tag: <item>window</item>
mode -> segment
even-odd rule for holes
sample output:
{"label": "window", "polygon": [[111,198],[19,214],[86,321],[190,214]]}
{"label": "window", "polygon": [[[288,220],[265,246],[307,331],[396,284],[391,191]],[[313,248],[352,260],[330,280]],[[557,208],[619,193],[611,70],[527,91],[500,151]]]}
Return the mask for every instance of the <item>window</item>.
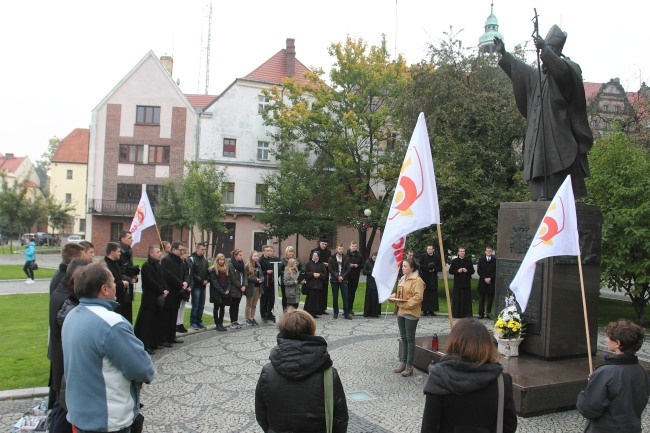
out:
{"label": "window", "polygon": [[65,196],[65,202],[68,203],[72,203],[72,194],[68,193],[66,193]]}
{"label": "window", "polygon": [[226,157],[236,157],[236,139],[228,138],[224,138],[223,141],[223,156]]}
{"label": "window", "polygon": [[269,98],[263,95],[259,95],[258,100],[259,98],[258,109],[258,114],[262,114],[263,112],[267,110],[269,103]]}
{"label": "window", "polygon": [[224,184],[223,191],[223,195],[222,202],[225,204],[234,204],[235,188],[235,183],[229,182],[225,183]]}
{"label": "window", "polygon": [[142,188],[141,184],[117,184],[117,203],[139,203],[141,195]]}
{"label": "window", "polygon": [[113,222],[110,225],[110,241],[115,242],[119,242],[119,235],[122,230],[123,232],[123,223],[119,223]]}
{"label": "window", "polygon": [[73,179],[73,170],[68,169],[66,173],[66,179],[70,179],[69,180]]}
{"label": "window", "polygon": [[160,112],[161,108],[154,106],[137,106],[136,123],[139,124],[145,124],[160,125]]}
{"label": "window", "polygon": [[164,185],[147,185],[146,187],[146,191],[149,199],[152,206],[154,206],[158,203],[160,198],[164,191]]}
{"label": "window", "polygon": [[262,250],[262,246],[267,244],[267,240],[266,236],[264,232],[253,232],[253,250],[257,251],[261,251]]}
{"label": "window", "polygon": [[170,156],[170,146],[149,146],[148,163],[153,164],[163,164],[168,165]]}
{"label": "window", "polygon": [[81,232],[85,232],[86,230],[86,219],[79,219],[79,231]]}
{"label": "window", "polygon": [[174,238],[173,234],[174,230],[173,226],[163,226],[165,227],[160,227],[160,236],[163,241],[167,241],[171,243]]}
{"label": "window", "polygon": [[270,159],[269,156],[269,149],[270,143],[266,141],[258,141],[257,158],[259,160],[263,161],[267,161]]}
{"label": "window", "polygon": [[144,163],[144,145],[136,145],[120,144],[119,162],[128,163]]}
{"label": "window", "polygon": [[256,191],[255,204],[258,205],[262,205],[265,199],[268,192],[268,186],[264,184],[256,184]]}

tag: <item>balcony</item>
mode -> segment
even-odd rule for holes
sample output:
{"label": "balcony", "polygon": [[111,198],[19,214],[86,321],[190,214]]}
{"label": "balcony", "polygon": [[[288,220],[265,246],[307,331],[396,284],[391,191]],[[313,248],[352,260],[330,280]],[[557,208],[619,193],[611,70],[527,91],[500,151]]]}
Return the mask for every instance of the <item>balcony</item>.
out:
{"label": "balcony", "polygon": [[[117,216],[126,217],[133,217],[138,205],[138,202],[131,202],[127,203],[114,200],[104,200],[99,199],[95,200],[88,200],[88,206],[87,213],[95,215]],[[157,207],[155,203],[151,203],[154,214],[156,214]]]}

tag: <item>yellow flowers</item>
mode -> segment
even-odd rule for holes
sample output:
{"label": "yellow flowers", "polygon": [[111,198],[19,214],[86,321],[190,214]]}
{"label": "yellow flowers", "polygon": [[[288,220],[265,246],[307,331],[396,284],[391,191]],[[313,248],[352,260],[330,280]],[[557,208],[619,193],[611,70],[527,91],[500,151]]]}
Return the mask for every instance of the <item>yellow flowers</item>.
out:
{"label": "yellow flowers", "polygon": [[525,326],[517,309],[513,301],[507,302],[507,306],[500,312],[494,324],[494,328],[500,334],[500,338],[505,339],[515,339],[521,337],[525,328]]}

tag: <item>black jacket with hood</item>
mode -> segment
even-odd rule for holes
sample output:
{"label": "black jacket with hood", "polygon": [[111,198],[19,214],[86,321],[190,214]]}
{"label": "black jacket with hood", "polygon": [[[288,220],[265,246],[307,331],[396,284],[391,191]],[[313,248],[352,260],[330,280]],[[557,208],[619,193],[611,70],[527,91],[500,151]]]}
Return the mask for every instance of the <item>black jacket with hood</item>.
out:
{"label": "black jacket with hood", "polygon": [[[326,431],[324,403],[324,370],[332,366],[332,361],[327,351],[327,343],[322,337],[306,335],[296,336],[280,332],[277,338],[278,345],[271,350],[270,357],[271,362],[264,366],[258,381],[255,394],[255,408],[256,418],[265,433],[293,432],[310,433],[322,433]],[[333,368],[333,391],[334,403],[332,432],[343,433],[347,431],[348,412],[344,390],[336,369]]]}

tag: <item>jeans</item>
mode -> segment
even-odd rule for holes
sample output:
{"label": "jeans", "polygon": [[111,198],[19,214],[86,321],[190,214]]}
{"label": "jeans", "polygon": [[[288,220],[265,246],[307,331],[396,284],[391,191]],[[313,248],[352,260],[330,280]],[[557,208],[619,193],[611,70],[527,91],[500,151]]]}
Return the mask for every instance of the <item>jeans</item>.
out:
{"label": "jeans", "polygon": [[206,294],[206,288],[202,286],[197,288],[192,288],[191,295],[191,309],[190,324],[199,325],[202,321],[202,317],[204,309]]}
{"label": "jeans", "polygon": [[408,319],[402,316],[398,316],[397,320],[402,346],[400,357],[401,362],[407,365],[407,367],[412,367],[415,349],[415,335],[417,326],[419,319]]}
{"label": "jeans", "polygon": [[338,315],[339,311],[338,298],[339,289],[340,289],[343,302],[343,312],[346,318],[350,313],[350,309],[348,295],[348,286],[347,282],[343,281],[341,282],[331,282],[332,289],[333,311],[334,315]]}
{"label": "jeans", "polygon": [[33,280],[34,278],[34,273],[32,269],[32,266],[34,261],[26,261],[23,267],[23,270],[26,275],[28,278]]}

